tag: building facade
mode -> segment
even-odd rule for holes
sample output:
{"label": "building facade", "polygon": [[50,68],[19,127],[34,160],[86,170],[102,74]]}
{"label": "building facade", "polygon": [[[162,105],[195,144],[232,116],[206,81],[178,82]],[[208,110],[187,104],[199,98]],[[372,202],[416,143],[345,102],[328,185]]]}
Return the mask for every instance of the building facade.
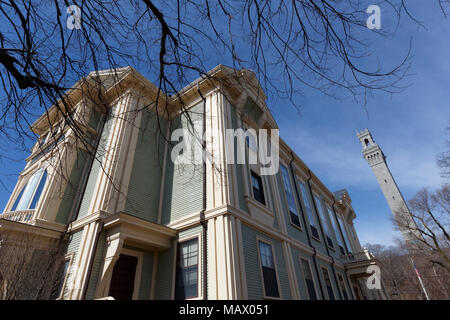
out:
{"label": "building facade", "polygon": [[[353,221],[356,217],[347,191],[331,192],[294,152],[280,138],[279,143],[279,170],[273,175],[262,174],[262,164],[249,162],[238,164],[237,151],[230,156],[225,142],[226,130],[250,129],[279,129],[265,103],[266,98],[254,74],[247,70],[236,70],[220,65],[210,71],[207,78],[198,79],[172,97],[164,96],[157,99],[158,89],[131,67],[110,71],[94,72],[67,93],[74,109],[69,112],[72,125],[65,125],[59,106],[54,106],[33,124],[32,130],[40,136],[27,162],[0,220],[0,232],[18,235],[31,229],[40,237],[43,247],[64,238],[65,272],[57,298],[66,299],[221,299],[385,299],[383,289],[367,289],[368,266],[378,265],[376,259],[360,245]],[[197,134],[192,128],[194,123],[200,124],[200,132],[206,137],[200,142],[200,148],[211,156],[207,161],[178,162],[172,160],[178,143],[169,141],[176,129],[183,129],[195,142]],[[251,158],[257,137],[250,135],[246,136],[245,159]],[[98,100],[86,98],[83,92],[101,91]],[[100,82],[101,88],[93,85]]]}

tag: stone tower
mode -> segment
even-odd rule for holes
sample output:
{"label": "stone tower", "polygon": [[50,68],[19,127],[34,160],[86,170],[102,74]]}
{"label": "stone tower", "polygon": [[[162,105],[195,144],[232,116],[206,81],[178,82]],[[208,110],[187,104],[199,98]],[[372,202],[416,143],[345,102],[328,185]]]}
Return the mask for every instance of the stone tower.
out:
{"label": "stone tower", "polygon": [[[390,171],[386,162],[386,158],[381,149],[374,141],[368,129],[356,134],[357,135],[362,145],[363,156],[367,161],[372,169],[395,219],[399,227],[405,242],[409,244],[416,243],[414,235],[410,230],[416,226],[405,201]],[[409,225],[409,228],[405,228],[404,225]],[[413,232],[420,236],[419,232]]]}

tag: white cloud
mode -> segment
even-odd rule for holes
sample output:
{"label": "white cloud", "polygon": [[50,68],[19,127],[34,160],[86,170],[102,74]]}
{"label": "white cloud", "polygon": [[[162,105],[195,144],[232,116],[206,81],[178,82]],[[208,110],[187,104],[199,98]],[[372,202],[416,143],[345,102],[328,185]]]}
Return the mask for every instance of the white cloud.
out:
{"label": "white cloud", "polygon": [[[324,136],[314,136],[305,130],[297,127],[294,135],[291,128],[284,128],[285,135],[287,142],[323,182],[339,188],[360,187],[365,189],[378,188],[375,177],[371,169],[362,156],[360,147],[355,134],[349,137],[345,134],[339,134]],[[440,184],[441,180],[435,160],[436,149],[424,147],[419,153],[411,144],[405,148],[399,148],[395,146],[380,146],[384,152],[387,148],[391,154],[387,154],[387,160],[390,170],[401,189],[416,190],[426,186],[434,187]]]}

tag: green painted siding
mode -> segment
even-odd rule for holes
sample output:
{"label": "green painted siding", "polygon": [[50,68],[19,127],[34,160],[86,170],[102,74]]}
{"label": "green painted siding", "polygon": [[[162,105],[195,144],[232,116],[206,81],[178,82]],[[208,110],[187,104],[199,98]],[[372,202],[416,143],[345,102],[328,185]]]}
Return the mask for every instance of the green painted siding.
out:
{"label": "green painted siding", "polygon": [[[171,158],[172,147],[168,147],[168,159],[166,163],[166,171],[164,191],[164,198],[162,224],[167,224],[190,214],[201,211],[203,207],[203,167],[202,162],[182,164],[174,164]],[[192,127],[189,123],[187,116],[184,114],[172,121],[173,128],[182,128],[192,133]],[[195,123],[202,123],[202,102],[188,110],[188,112],[191,120]],[[179,141],[174,141],[173,146],[177,145]]]}
{"label": "green painted siding", "polygon": [[259,263],[257,237],[258,237],[264,240],[268,240],[273,246],[273,251],[276,261],[278,276],[280,283],[281,294],[283,299],[291,299],[291,295],[288,276],[281,242],[271,238],[264,234],[244,224],[242,226],[242,233],[244,256],[244,260],[247,279],[248,297],[250,299],[262,299],[264,294],[263,289],[261,270]]}
{"label": "green painted siding", "polygon": [[165,143],[161,133],[166,134],[167,121],[164,119],[159,119],[160,123],[158,128],[158,123],[157,114],[150,110],[146,109],[143,112],[134,156],[133,165],[127,195],[127,199],[125,207],[125,211],[130,214],[153,222],[157,222],[161,183],[162,169],[164,157]]}
{"label": "green painted siding", "polygon": [[165,250],[158,253],[158,266],[155,287],[155,300],[165,300],[172,299],[173,284],[174,268],[174,257],[176,245],[176,241],[174,240],[170,249]]}
{"label": "green painted siding", "polygon": [[103,257],[106,244],[106,232],[102,232],[99,237],[93,264],[92,266],[90,278],[86,295],[86,300],[90,300],[95,298],[95,291],[97,287],[99,279],[101,272],[101,268],[104,261]]}
{"label": "green painted siding", "polygon": [[[300,299],[303,300],[309,300],[309,296],[308,295],[304,276],[301,268],[300,261],[300,255],[298,250],[294,248],[291,247],[291,252],[292,254],[295,273],[297,279],[299,291],[300,293]],[[311,265],[311,260],[310,263]]]}
{"label": "green painted siding", "polygon": [[[71,265],[69,269],[69,273],[67,276],[68,282],[71,278],[71,271],[74,271],[72,267],[76,264],[76,260],[78,256],[78,253],[83,233],[83,230],[81,230],[77,232],[73,234],[72,234],[67,245],[66,255],[67,254],[73,254]],[[66,297],[68,288],[67,289],[67,285],[64,289],[64,293],[63,296]]]}
{"label": "green painted siding", "polygon": [[139,299],[142,300],[149,300],[150,298],[152,282],[153,270],[153,252],[144,252],[142,267],[141,278],[139,290]]}
{"label": "green painted siding", "polygon": [[107,145],[112,128],[113,124],[115,121],[116,117],[113,116],[118,105],[112,107],[107,117],[96,153],[88,179],[86,188],[83,197],[78,215],[78,219],[79,219],[89,214],[88,210],[94,193],[97,180],[99,175],[102,170],[101,163],[103,159],[107,149]]}
{"label": "green painted siding", "polygon": [[76,160],[72,168],[69,178],[69,180],[66,185],[65,190],[60,203],[56,217],[55,221],[63,224],[67,223],[73,208],[76,197],[77,192],[80,188],[80,184],[83,172],[88,162],[88,158],[89,156],[87,152],[79,148]]}

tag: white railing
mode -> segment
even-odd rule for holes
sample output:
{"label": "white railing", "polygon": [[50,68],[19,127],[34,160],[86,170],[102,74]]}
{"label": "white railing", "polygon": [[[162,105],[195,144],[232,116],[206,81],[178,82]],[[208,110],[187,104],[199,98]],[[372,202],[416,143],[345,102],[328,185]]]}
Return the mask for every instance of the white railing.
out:
{"label": "white railing", "polygon": [[32,219],[34,215],[35,210],[23,210],[21,211],[17,211],[7,212],[0,214],[0,219],[2,219],[23,223],[29,223]]}
{"label": "white railing", "polygon": [[362,252],[352,253],[345,257],[342,257],[341,260],[344,263],[359,262],[361,261],[374,260],[375,258],[372,253],[370,253],[365,247],[364,250]]}

